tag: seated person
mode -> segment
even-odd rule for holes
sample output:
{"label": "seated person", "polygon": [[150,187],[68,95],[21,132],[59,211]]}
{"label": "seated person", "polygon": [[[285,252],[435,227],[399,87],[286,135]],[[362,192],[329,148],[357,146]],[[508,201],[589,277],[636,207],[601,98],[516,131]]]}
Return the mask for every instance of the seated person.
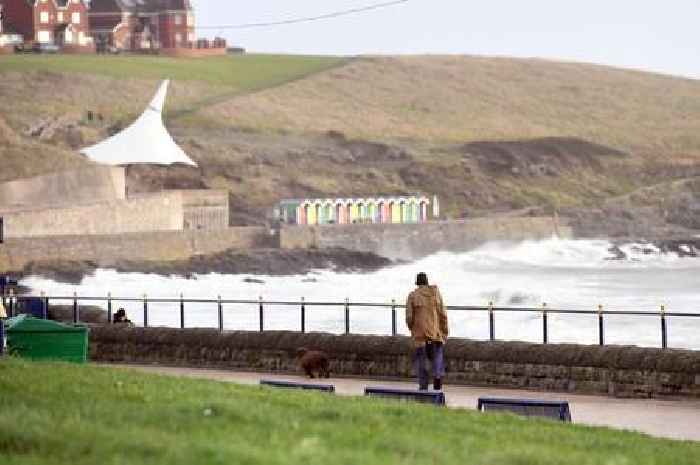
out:
{"label": "seated person", "polygon": [[114,314],[113,323],[116,324],[125,324],[132,325],[132,323],[127,317],[126,312],[123,308],[119,308],[115,315]]}

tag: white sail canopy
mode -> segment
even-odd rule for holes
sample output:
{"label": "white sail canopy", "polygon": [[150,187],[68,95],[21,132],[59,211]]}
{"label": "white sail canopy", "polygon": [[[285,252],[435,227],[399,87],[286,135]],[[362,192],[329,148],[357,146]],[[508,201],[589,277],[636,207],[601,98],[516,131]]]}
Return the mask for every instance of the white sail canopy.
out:
{"label": "white sail canopy", "polygon": [[169,81],[165,80],[161,85],[150,104],[139,118],[131,125],[117,134],[93,146],[84,149],[80,152],[97,163],[111,165],[145,164],[168,165],[179,163],[197,166],[175,142],[163,124],[162,112],[166,97]]}

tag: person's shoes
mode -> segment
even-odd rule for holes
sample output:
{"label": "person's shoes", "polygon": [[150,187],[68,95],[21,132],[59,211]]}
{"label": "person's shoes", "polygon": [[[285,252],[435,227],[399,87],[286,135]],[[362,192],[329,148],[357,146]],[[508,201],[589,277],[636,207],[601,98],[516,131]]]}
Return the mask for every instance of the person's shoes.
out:
{"label": "person's shoes", "polygon": [[433,386],[434,390],[439,391],[442,389],[442,382],[441,378],[435,378],[433,384]]}

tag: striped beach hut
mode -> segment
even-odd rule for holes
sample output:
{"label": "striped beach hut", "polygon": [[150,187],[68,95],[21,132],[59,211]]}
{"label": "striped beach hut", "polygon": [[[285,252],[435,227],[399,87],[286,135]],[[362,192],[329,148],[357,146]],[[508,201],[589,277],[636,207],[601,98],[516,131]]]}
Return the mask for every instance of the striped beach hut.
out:
{"label": "striped beach hut", "polygon": [[437,218],[439,214],[438,201],[436,195],[431,198],[422,194],[374,196],[348,198],[342,197],[290,199],[281,200],[274,210],[274,217],[283,224],[309,225],[350,224],[415,224],[429,222],[431,210],[433,218]]}

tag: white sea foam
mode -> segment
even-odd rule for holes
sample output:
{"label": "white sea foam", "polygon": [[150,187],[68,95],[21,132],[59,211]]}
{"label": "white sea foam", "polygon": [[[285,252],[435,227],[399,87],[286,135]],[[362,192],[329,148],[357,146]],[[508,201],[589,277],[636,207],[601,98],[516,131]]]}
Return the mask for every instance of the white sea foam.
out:
{"label": "white sea foam", "polygon": [[[23,284],[51,295],[78,295],[138,297],[146,293],[152,297],[179,297],[181,292],[188,298],[216,298],[253,300],[261,296],[269,300],[343,301],[347,296],[351,301],[390,303],[393,298],[401,304],[412,288],[415,273],[426,271],[432,282],[439,284],[446,302],[452,305],[487,305],[490,300],[502,307],[540,307],[545,301],[550,309],[555,307],[594,310],[602,303],[607,309],[657,311],[663,303],[671,311],[700,313],[700,260],[662,253],[649,244],[629,244],[619,248],[628,256],[622,260],[612,260],[609,241],[550,240],[515,243],[493,242],[467,253],[442,252],[412,263],[402,264],[370,273],[338,273],[328,270],[317,270],[308,275],[283,277],[209,274],[196,276],[192,279],[100,270],[76,287],[34,277],[24,279]],[[606,321],[606,339],[610,342],[657,346],[660,341],[659,317],[630,318],[609,316]],[[551,341],[597,343],[597,319],[593,316],[550,315],[550,334]],[[541,340],[540,314],[517,314],[497,313],[496,330],[499,339]],[[391,330],[390,310],[355,308],[351,316],[353,333],[386,334]],[[700,319],[672,318],[669,323],[669,342],[676,347],[700,348]],[[480,338],[488,337],[487,314],[453,311],[450,316],[453,335]],[[343,306],[333,307],[308,307],[307,329],[339,332],[343,330]],[[225,327],[232,329],[257,329],[257,305],[225,305]],[[299,309],[295,307],[266,306],[265,326],[271,329],[299,329]],[[216,304],[187,304],[187,326],[215,326],[217,322]],[[149,324],[175,326],[179,324],[178,305],[150,304]],[[122,303],[136,323],[142,322],[142,304]],[[399,311],[399,328],[403,328],[403,313]],[[245,282],[248,277],[264,282]]]}

